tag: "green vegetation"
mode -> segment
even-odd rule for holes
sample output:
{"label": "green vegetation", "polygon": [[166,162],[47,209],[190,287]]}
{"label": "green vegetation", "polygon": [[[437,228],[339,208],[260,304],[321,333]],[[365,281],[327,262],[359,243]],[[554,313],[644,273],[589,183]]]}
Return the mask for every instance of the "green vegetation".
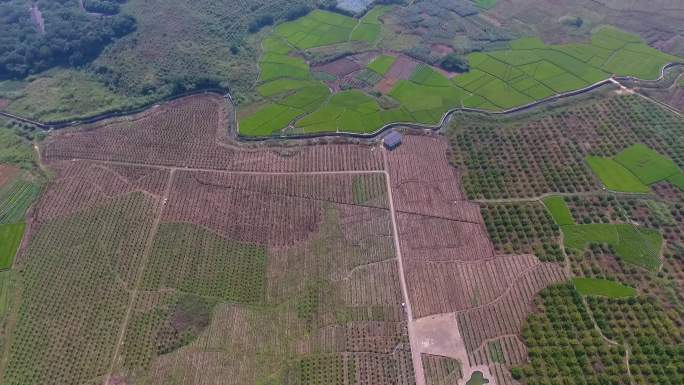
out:
{"label": "green vegetation", "polygon": [[488,341],[488,348],[490,353],[490,357],[493,362],[498,363],[504,364],[506,361],[504,352],[502,348],[500,340]]}
{"label": "green vegetation", "polygon": [[[266,251],[262,248],[252,245],[226,241],[217,235],[198,226],[178,223],[165,223],[160,225],[144,276],[144,286],[148,289],[175,288],[183,292],[229,301],[248,303],[259,302],[263,299],[265,288]],[[197,259],[202,260],[201,264],[196,263]]]}
{"label": "green vegetation", "polygon": [[470,378],[466,383],[466,385],[483,385],[489,383],[489,380],[484,377],[483,373],[479,371],[474,371],[476,372],[473,372]]}
{"label": "green vegetation", "polygon": [[678,188],[682,191],[684,191],[684,173],[680,172],[671,176],[667,179],[671,184]]}
{"label": "green vegetation", "polygon": [[575,249],[582,250],[592,243],[603,243],[612,245],[616,245],[619,243],[619,239],[616,225],[608,224],[584,224],[580,225],[571,225],[563,227],[564,236],[564,242],[566,247]]}
{"label": "green vegetation", "polygon": [[614,159],[634,174],[645,184],[651,184],[665,179],[681,172],[678,166],[670,159],[664,156],[642,144],[638,143],[627,148],[616,155]]}
{"label": "green vegetation", "polygon": [[[97,209],[85,210],[73,216],[57,218],[43,223],[27,245],[21,267],[16,273],[22,300],[16,308],[17,323],[12,330],[12,342],[6,351],[7,364],[14,369],[4,371],[3,384],[46,384],[58,378],[60,383],[76,383],[85,378],[94,378],[108,369],[124,315],[123,311],[129,303],[129,288],[126,282],[131,282],[142,258],[143,249],[148,237],[154,215],[154,204],[141,193],[134,193]],[[59,330],[64,339],[70,341],[68,349],[55,341],[54,330]],[[103,354],[83,354],[95,348]],[[70,273],[73,279],[65,279]]]}
{"label": "green vegetation", "polygon": [[297,121],[296,126],[307,133],[318,132],[348,132],[365,133],[369,126],[378,127],[393,121],[409,121],[410,117],[405,110],[398,108],[383,110],[375,99],[357,90],[341,91],[331,97],[327,103],[317,110]]}
{"label": "green vegetation", "polygon": [[9,291],[11,275],[11,271],[2,271],[0,274],[0,319],[1,321],[6,313],[9,299]]}
{"label": "green vegetation", "polygon": [[497,0],[473,0],[473,3],[477,6],[484,9],[488,9],[492,8],[497,4]]}
{"label": "green vegetation", "polygon": [[487,231],[498,254],[533,254],[543,261],[563,261],[563,256],[559,243],[560,230],[548,212],[541,204],[534,202],[528,203],[518,203],[482,204],[480,209]]}
{"label": "green vegetation", "polygon": [[605,279],[591,278],[573,278],[572,281],[577,291],[581,294],[587,296],[603,296],[611,298],[621,298],[632,297],[636,295],[636,291],[633,287],[627,286],[615,281]]}
{"label": "green vegetation", "polygon": [[[279,25],[275,28],[275,35],[282,37],[287,43],[300,50],[304,50],[316,47],[325,46],[352,40],[363,41],[374,41],[379,33],[379,27],[376,32],[367,30],[357,33],[354,28],[358,28],[359,21],[349,17],[334,13],[319,10],[315,10],[305,16],[294,21],[283,23]],[[371,26],[375,24],[364,23],[363,25]]]}
{"label": "green vegetation", "polygon": [[440,61],[440,67],[448,71],[455,72],[467,72],[470,67],[468,61],[464,57],[459,54],[455,53],[451,53],[446,56]]}
{"label": "green vegetation", "polygon": [[[418,65],[408,80],[399,80],[387,95],[399,103],[391,109],[383,109],[378,105],[376,96],[365,95],[358,91],[340,98],[346,101],[341,109],[336,103],[336,95],[326,104],[328,93],[322,92],[305,108],[288,105],[275,96],[291,90],[301,94],[312,77],[307,64],[302,58],[288,55],[293,50],[305,51],[309,49],[353,41],[374,42],[378,35],[373,33],[354,36],[361,26],[377,24],[365,22],[374,14],[375,9],[359,21],[340,15],[318,10],[302,18],[276,26],[274,33],[263,39],[264,52],[260,62],[262,84],[257,88],[261,96],[269,98],[270,103],[240,120],[240,131],[242,135],[256,136],[271,135],[280,132],[293,121],[296,128],[292,133],[339,132],[367,133],[375,131],[387,123],[404,121],[431,124],[437,123],[446,111],[460,106],[493,111],[512,109],[560,93],[576,90],[605,79],[612,73],[648,78],[657,76],[661,67],[668,62],[679,60],[649,47],[637,37],[608,27],[602,28],[595,32],[590,43],[547,46],[540,39],[528,38],[510,42],[509,49],[483,53],[472,53],[465,59],[458,57],[458,66],[470,65],[470,71],[450,80],[426,64]],[[392,56],[380,56],[367,66],[378,75],[384,75],[394,61]],[[630,60],[641,61],[639,66],[619,66],[608,60],[618,54]],[[379,79],[362,74],[358,77],[368,84],[375,84]],[[277,79],[289,79],[274,83],[269,83]],[[644,188],[629,185],[624,188]]]}
{"label": "green vegetation", "polygon": [[657,270],[661,263],[660,256],[662,241],[662,236],[658,230],[641,228],[630,224],[583,224],[581,225],[569,225],[561,227],[564,234],[564,243],[566,247],[581,251],[593,244],[606,244],[613,248],[616,255],[626,262],[652,270]]}
{"label": "green vegetation", "polygon": [[592,156],[587,157],[587,161],[592,169],[607,188],[611,190],[625,192],[646,193],[650,191],[648,185],[667,179],[672,184],[684,191],[684,175],[676,163],[670,159],[640,143],[636,143],[621,151],[612,158]]}
{"label": "green vegetation", "polygon": [[570,225],[575,224],[575,222],[570,211],[567,206],[563,197],[559,196],[551,196],[553,197],[548,197],[543,200],[544,204],[551,214],[553,218],[557,225],[561,226],[566,225]]}
{"label": "green vegetation", "polygon": [[[0,3],[0,28],[3,32],[3,40],[0,46],[0,78],[10,77],[19,78],[56,66],[65,65],[77,67],[87,63],[99,54],[105,46],[114,40],[135,30],[135,20],[130,15],[115,15],[108,17],[89,17],[82,12],[74,2],[52,1],[34,1],[29,12],[29,4],[22,0],[7,0]],[[108,12],[112,14],[117,13],[118,6]],[[98,0],[102,4],[112,4],[107,0]]]}
{"label": "green vegetation", "polygon": [[9,183],[0,188],[0,224],[11,224],[23,222],[25,214],[29,207],[37,198],[41,191],[41,187],[38,183],[27,180],[24,176],[19,176]]}
{"label": "green vegetation", "polygon": [[522,331],[522,338],[528,349],[529,362],[511,370],[511,375],[522,383],[593,384],[622,384],[629,383],[622,381],[627,370],[624,364],[625,351],[622,347],[608,344],[595,328],[591,315],[583,303],[582,298],[571,284],[547,287],[541,291],[535,300],[535,305],[538,311],[527,318]]}
{"label": "green vegetation", "polygon": [[30,77],[21,82],[0,81],[0,97],[5,97],[11,101],[5,110],[11,113],[42,121],[65,121],[77,118],[83,118],[115,110],[125,110],[144,103],[152,99],[144,97],[128,97],[115,93],[105,86],[94,76],[85,72],[73,70],[55,69]]}
{"label": "green vegetation", "polygon": [[619,163],[610,158],[594,156],[588,156],[586,160],[588,164],[604,185],[610,190],[622,192],[647,193],[651,190],[644,184],[633,174]]}
{"label": "green vegetation", "polygon": [[381,55],[376,57],[372,62],[368,64],[367,68],[375,72],[380,75],[385,75],[395,61],[397,57],[386,55]]}
{"label": "green vegetation", "polygon": [[5,270],[11,268],[15,255],[23,237],[25,225],[24,223],[20,223],[16,224],[8,224],[0,225],[0,270]]}
{"label": "green vegetation", "polygon": [[0,122],[0,164],[10,164],[23,169],[30,169],[35,166],[34,159],[35,154],[29,143],[19,135],[23,132],[18,128],[10,128],[10,126],[5,126],[1,120]]}

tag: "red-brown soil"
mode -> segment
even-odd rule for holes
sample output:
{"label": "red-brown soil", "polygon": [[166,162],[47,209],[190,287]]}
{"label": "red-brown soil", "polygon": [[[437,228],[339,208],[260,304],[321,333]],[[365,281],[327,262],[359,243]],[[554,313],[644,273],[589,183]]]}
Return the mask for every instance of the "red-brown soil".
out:
{"label": "red-brown soil", "polygon": [[415,68],[418,64],[418,62],[411,58],[404,55],[398,55],[398,57],[390,68],[385,75],[386,78],[394,80],[394,81],[402,79],[409,79]]}
{"label": "red-brown soil", "polygon": [[392,79],[384,78],[378,82],[374,87],[375,90],[383,94],[388,94],[397,82],[397,79]]}
{"label": "red-brown soil", "polygon": [[321,71],[337,77],[343,77],[353,72],[361,69],[361,67],[358,63],[354,61],[349,58],[342,58],[322,65],[316,66],[311,69],[314,71]]}
{"label": "red-brown soil", "polygon": [[0,187],[4,186],[6,184],[13,179],[18,174],[20,170],[17,168],[13,166],[5,164],[0,164]]}
{"label": "red-brown soil", "polygon": [[11,101],[8,99],[4,98],[0,98],[0,110],[4,110],[10,103]]}

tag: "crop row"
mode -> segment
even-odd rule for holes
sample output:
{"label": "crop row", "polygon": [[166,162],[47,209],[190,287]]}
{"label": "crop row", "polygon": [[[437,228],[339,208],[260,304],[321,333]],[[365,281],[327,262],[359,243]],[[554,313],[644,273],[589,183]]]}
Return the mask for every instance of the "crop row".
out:
{"label": "crop row", "polygon": [[484,306],[470,310],[459,312],[457,316],[460,329],[468,352],[472,352],[479,348],[485,341],[502,335],[519,333],[523,323],[531,311],[532,300],[537,293],[548,285],[565,280],[565,275],[561,268],[553,264],[543,263],[536,268],[529,271],[514,284],[511,288],[495,301]]}

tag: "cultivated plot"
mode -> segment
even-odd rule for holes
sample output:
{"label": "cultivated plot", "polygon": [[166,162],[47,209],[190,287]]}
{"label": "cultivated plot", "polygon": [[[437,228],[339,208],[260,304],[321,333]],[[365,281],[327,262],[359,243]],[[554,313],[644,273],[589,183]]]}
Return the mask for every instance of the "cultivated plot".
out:
{"label": "cultivated plot", "polygon": [[[263,42],[264,51],[260,60],[260,85],[256,88],[268,103],[240,118],[240,134],[248,136],[261,136],[329,132],[372,133],[388,123],[405,122],[437,124],[448,110],[461,107],[490,111],[503,111],[530,104],[557,95],[585,88],[616,75],[648,79],[658,78],[665,64],[682,60],[647,46],[639,37],[611,27],[604,27],[597,30],[586,43],[547,45],[537,38],[525,38],[509,42],[506,49],[489,52],[477,52],[468,55],[470,71],[451,78],[435,68],[412,59],[405,59],[393,52],[378,55],[366,65],[358,65],[346,74],[337,74],[327,81],[312,74],[304,55],[296,54],[317,47],[352,41],[375,42],[380,30],[378,18],[387,9],[375,8],[360,20],[320,11],[315,11],[300,19],[280,25]],[[334,81],[338,76],[348,77],[357,72],[354,81],[344,83],[344,89],[337,89],[341,84]],[[345,58],[331,62],[339,65],[350,64],[349,59]],[[403,68],[404,76],[395,76]],[[412,62],[408,66],[403,61]]]}

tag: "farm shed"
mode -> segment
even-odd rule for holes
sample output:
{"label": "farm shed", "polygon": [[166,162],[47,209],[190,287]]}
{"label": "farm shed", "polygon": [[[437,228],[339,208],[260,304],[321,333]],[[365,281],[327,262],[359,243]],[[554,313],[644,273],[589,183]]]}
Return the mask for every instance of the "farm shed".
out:
{"label": "farm shed", "polygon": [[392,150],[398,147],[401,143],[402,139],[401,140],[401,135],[397,132],[394,131],[390,133],[383,139],[383,144],[388,150]]}

